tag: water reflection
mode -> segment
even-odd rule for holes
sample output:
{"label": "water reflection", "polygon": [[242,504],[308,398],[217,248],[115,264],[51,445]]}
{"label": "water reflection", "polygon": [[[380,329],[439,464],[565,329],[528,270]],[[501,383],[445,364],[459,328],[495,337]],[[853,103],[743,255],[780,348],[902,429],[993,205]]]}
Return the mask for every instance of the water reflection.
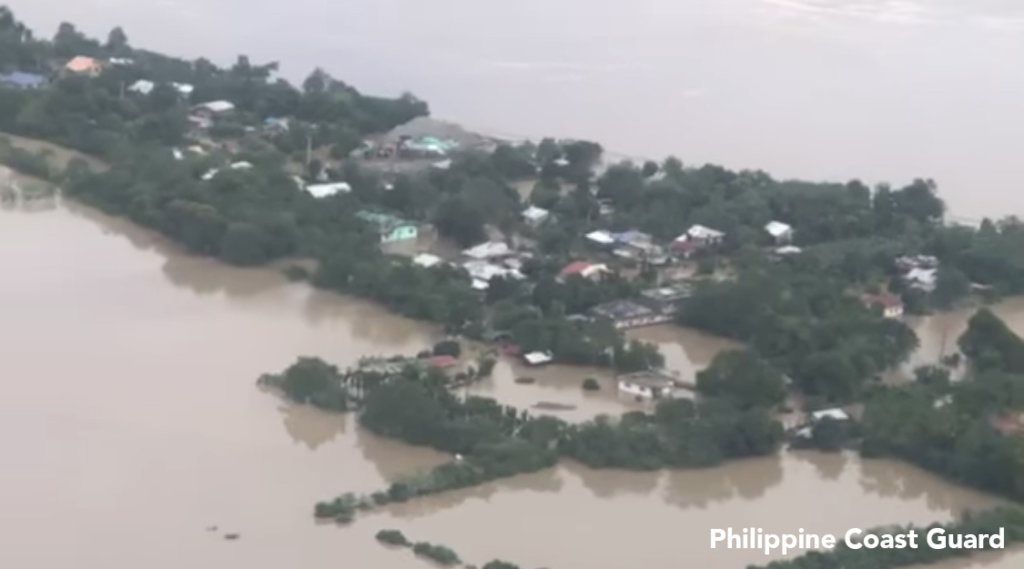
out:
{"label": "water reflection", "polygon": [[972,508],[982,497],[992,503],[1001,503],[1000,499],[990,498],[985,494],[964,487],[956,492],[949,492],[949,482],[906,463],[888,460],[876,460],[860,459],[860,474],[858,482],[865,492],[888,498],[896,497],[902,500],[918,500],[923,498],[928,506],[933,509],[957,512]]}
{"label": "water reflection", "polygon": [[[285,430],[294,441],[301,443],[311,450],[315,450],[322,445],[333,440],[340,435],[345,433],[348,423],[343,415],[328,413],[316,409],[307,405],[300,405],[289,402],[285,402],[277,407],[280,413]],[[262,390],[270,396],[279,395],[269,390]]]}
{"label": "water reflection", "polygon": [[794,457],[798,460],[806,462],[814,466],[819,476],[826,480],[837,480],[842,475],[847,464],[847,453],[838,452],[834,453],[810,452],[787,452],[788,455]]}

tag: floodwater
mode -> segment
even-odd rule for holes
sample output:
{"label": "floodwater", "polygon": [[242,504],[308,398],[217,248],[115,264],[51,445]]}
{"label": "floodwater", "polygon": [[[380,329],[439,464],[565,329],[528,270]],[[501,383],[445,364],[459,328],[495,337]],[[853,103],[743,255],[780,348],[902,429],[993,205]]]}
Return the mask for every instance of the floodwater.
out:
{"label": "floodwater", "polygon": [[[2,564],[30,569],[283,567],[324,568],[353,563],[381,569],[411,569],[425,566],[409,554],[380,547],[371,536],[381,528],[399,528],[414,538],[447,544],[475,564],[500,556],[529,567],[548,566],[561,569],[678,568],[681,555],[708,569],[737,569],[766,559],[754,552],[708,550],[708,529],[722,525],[759,525],[780,530],[812,525],[816,531],[841,531],[847,526],[947,519],[966,508],[989,507],[998,500],[945,482],[910,466],[888,461],[863,462],[853,456],[792,453],[699,471],[640,473],[590,470],[568,462],[551,470],[426,499],[366,515],[347,529],[312,521],[313,502],[349,490],[364,492],[380,488],[396,476],[447,461],[440,453],[379,439],[358,428],[352,418],[333,416],[288,404],[253,384],[259,373],[281,369],[302,354],[318,355],[343,366],[366,354],[414,353],[437,339],[431,328],[395,316],[366,303],[289,283],[274,271],[237,269],[182,254],[150,233],[79,206],[58,203],[45,210],[0,210],[0,377],[6,394],[0,401],[0,500],[7,515],[0,524]],[[506,381],[527,371],[503,362],[494,378],[496,393],[518,404],[539,399],[580,404],[569,419],[630,408],[612,395],[608,377],[601,393],[583,394],[576,376],[556,367],[537,372],[534,386]],[[697,367],[713,357],[704,347],[681,351]],[[669,329],[652,328],[641,333],[670,343]],[[238,541],[225,541],[224,533],[240,533]]]}
{"label": "floodwater", "polygon": [[41,35],[51,36],[61,20],[73,22],[86,32],[104,37],[114,25],[124,26],[134,44],[191,57],[205,56],[227,65],[241,52],[259,61],[281,61],[284,75],[298,81],[318,64],[366,92],[394,95],[408,89],[430,102],[435,115],[486,131],[533,137],[547,135],[595,139],[614,152],[637,156],[679,155],[685,163],[713,162],[736,168],[761,168],[782,177],[903,182],[919,176],[934,178],[958,216],[1020,214],[1024,207],[1018,158],[1024,151],[1023,76],[1017,67],[1024,50],[1024,6],[1017,0],[652,0],[594,2],[590,0],[523,0],[516,2],[385,0],[216,0],[9,0],[9,4]]}

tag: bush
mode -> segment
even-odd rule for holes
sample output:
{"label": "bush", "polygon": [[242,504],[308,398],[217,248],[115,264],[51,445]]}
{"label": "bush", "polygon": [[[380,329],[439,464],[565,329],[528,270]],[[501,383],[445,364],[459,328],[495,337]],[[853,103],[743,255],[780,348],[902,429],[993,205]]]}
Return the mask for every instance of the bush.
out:
{"label": "bush", "polygon": [[458,358],[461,354],[461,346],[459,342],[454,340],[444,340],[434,345],[433,352],[434,356],[446,355]]}
{"label": "bush", "polygon": [[478,373],[478,377],[488,377],[491,375],[496,364],[496,360],[491,357],[484,357],[479,360],[478,365],[479,366]]}
{"label": "bush", "polygon": [[586,378],[582,383],[582,388],[587,391],[597,391],[601,389],[599,382],[594,378]]}
{"label": "bush", "polygon": [[492,560],[484,565],[481,569],[520,569],[517,565],[504,561],[500,560]]}
{"label": "bush", "polygon": [[404,546],[409,546],[410,543],[401,531],[395,530],[381,530],[376,535],[376,539],[381,542],[389,545]]}
{"label": "bush", "polygon": [[418,542],[413,547],[413,552],[417,555],[429,558],[443,565],[454,565],[460,562],[459,556],[452,550],[444,546],[431,544],[426,542]]}

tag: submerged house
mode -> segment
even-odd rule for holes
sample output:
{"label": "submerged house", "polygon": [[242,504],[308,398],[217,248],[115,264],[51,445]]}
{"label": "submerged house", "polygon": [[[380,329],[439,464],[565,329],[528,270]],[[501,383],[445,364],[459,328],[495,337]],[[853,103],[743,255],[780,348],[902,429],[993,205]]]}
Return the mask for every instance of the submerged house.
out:
{"label": "submerged house", "polygon": [[663,372],[654,370],[648,370],[617,376],[618,391],[633,396],[655,399],[673,397],[675,385],[675,378]]}
{"label": "submerged house", "polygon": [[611,322],[614,327],[620,330],[663,323],[668,321],[672,318],[660,314],[648,307],[630,300],[616,300],[607,303],[601,304],[590,309],[591,316],[598,319],[605,319]]}
{"label": "submerged house", "polygon": [[407,221],[389,214],[366,211],[359,211],[356,216],[370,224],[376,228],[380,236],[382,243],[388,243],[418,238],[418,227],[415,223]]}
{"label": "submerged house", "polygon": [[693,286],[689,283],[684,282],[657,288],[645,290],[641,292],[642,302],[667,321],[671,320],[678,311],[680,302],[692,296],[693,290]]}

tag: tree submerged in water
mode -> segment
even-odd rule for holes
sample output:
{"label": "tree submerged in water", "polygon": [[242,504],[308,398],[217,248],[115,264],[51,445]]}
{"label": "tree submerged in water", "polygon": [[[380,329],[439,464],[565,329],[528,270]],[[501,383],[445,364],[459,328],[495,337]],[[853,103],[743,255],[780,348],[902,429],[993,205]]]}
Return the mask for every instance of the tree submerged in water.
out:
{"label": "tree submerged in water", "polygon": [[259,378],[257,383],[279,389],[290,399],[298,403],[309,404],[322,409],[336,411],[348,411],[350,398],[344,383],[344,378],[337,368],[318,358],[301,357],[281,374],[265,374]]}

